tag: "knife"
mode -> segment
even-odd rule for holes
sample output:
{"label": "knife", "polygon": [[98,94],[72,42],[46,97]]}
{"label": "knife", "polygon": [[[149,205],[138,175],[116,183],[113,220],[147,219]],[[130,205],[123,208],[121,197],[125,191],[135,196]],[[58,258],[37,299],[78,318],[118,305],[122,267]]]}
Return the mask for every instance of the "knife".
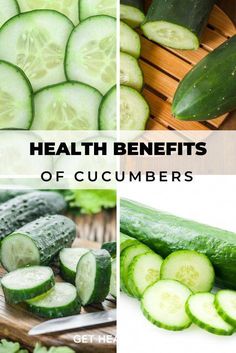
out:
{"label": "knife", "polygon": [[89,327],[95,327],[102,324],[116,322],[116,309],[112,309],[112,310],[96,312],[67,317],[63,318],[50,320],[42,323],[36,326],[30,330],[28,334],[31,336],[57,332],[70,330],[75,329],[79,329]]}

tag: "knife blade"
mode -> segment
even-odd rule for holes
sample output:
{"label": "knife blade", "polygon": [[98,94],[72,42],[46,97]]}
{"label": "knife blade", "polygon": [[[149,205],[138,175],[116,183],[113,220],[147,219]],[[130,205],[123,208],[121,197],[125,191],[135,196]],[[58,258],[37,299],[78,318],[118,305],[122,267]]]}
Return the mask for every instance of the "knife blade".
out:
{"label": "knife blade", "polygon": [[33,327],[28,333],[30,336],[65,331],[75,329],[79,329],[89,327],[95,327],[102,324],[111,323],[116,322],[116,309],[112,309],[112,310],[96,312],[78,315],[62,318],[57,319],[49,320]]}

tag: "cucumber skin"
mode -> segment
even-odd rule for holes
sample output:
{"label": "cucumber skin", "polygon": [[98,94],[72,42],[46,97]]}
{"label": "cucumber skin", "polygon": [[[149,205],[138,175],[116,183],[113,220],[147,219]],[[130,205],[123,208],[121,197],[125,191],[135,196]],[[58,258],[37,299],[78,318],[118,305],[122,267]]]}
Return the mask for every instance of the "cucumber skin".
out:
{"label": "cucumber skin", "polygon": [[18,196],[23,195],[37,191],[35,190],[27,190],[29,189],[24,190],[18,189],[20,190],[14,189],[2,189],[4,190],[0,190],[0,203],[3,203],[13,198]]}
{"label": "cucumber skin", "polygon": [[120,221],[122,232],[142,242],[163,257],[167,256],[171,253],[178,250],[194,250],[207,256],[213,265],[215,269],[217,281],[219,285],[229,288],[236,289],[236,234],[232,232],[226,231],[171,215],[128,200],[121,200]]}
{"label": "cucumber skin", "polygon": [[136,8],[143,12],[144,12],[144,4],[143,0],[120,0],[120,4],[125,5]]}
{"label": "cucumber skin", "polygon": [[236,96],[231,93],[236,91],[236,72],[235,68],[236,56],[236,35],[235,35],[199,62],[185,77],[181,82],[175,94],[172,109],[172,113],[178,120],[195,121],[203,121],[216,118],[217,117],[235,109],[236,107]]}
{"label": "cucumber skin", "polygon": [[18,229],[24,225],[42,216],[54,214],[63,212],[66,208],[66,204],[63,197],[59,193],[51,192],[34,192],[29,194],[18,196],[0,205],[0,241],[6,236]]}
{"label": "cucumber skin", "polygon": [[233,326],[236,327],[236,320],[232,319],[232,317],[231,317],[223,310],[222,309],[218,301],[218,295],[219,291],[215,296],[215,303],[214,301],[215,307],[218,313],[222,318],[224,321]]}
{"label": "cucumber skin", "polygon": [[74,285],[75,285],[76,273],[71,270],[65,266],[64,266],[62,262],[60,260],[60,274],[63,280]]}
{"label": "cucumber skin", "polygon": [[101,249],[103,249],[107,250],[112,258],[115,258],[117,254],[117,244],[114,240],[114,242],[109,242],[103,243]]}

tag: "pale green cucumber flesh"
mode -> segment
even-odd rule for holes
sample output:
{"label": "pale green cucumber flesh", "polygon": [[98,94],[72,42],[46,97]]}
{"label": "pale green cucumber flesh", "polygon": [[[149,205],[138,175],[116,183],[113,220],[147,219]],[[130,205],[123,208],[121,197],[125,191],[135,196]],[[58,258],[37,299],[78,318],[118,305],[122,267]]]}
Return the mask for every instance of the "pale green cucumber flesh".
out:
{"label": "pale green cucumber flesh", "polygon": [[121,21],[120,22],[120,50],[125,53],[127,53],[131,55],[136,58],[139,58],[141,49],[141,44],[139,35],[129,26],[125,23]]}
{"label": "pale green cucumber flesh", "polygon": [[99,128],[102,130],[116,130],[117,126],[117,91],[116,86],[113,86],[107,93],[104,97],[101,103],[99,110]]}
{"label": "pale green cucumber flesh", "polygon": [[82,21],[92,16],[101,15],[106,15],[114,17],[116,17],[116,4],[117,4],[116,0],[80,0],[79,3],[79,8],[80,20]]}
{"label": "pale green cucumber flesh", "polygon": [[60,270],[61,276],[64,280],[73,284],[75,283],[76,273],[76,269],[79,261],[81,257],[82,256],[90,250],[83,248],[64,248],[59,254],[60,266]]}
{"label": "pale green cucumber flesh", "polygon": [[18,4],[16,0],[0,0],[0,27],[8,20],[13,17],[19,13],[19,8]]}
{"label": "pale green cucumber flesh", "polygon": [[218,313],[222,318],[225,321],[231,325],[235,327],[236,327],[236,291],[230,290],[221,290],[216,294],[215,299],[215,306]]}
{"label": "pale green cucumber flesh", "polygon": [[138,27],[144,21],[145,17],[144,13],[140,10],[137,8],[127,5],[121,4],[120,7],[120,19],[127,24],[132,28]]}
{"label": "pale green cucumber flesh", "polygon": [[129,54],[120,52],[120,84],[123,85],[134,88],[138,91],[141,91],[143,84],[143,75],[138,62],[136,58],[135,58]]}
{"label": "pale green cucumber flesh", "polygon": [[110,287],[110,293],[115,299],[117,296],[117,277],[116,279],[117,275],[117,260],[116,258],[112,260],[111,274]]}

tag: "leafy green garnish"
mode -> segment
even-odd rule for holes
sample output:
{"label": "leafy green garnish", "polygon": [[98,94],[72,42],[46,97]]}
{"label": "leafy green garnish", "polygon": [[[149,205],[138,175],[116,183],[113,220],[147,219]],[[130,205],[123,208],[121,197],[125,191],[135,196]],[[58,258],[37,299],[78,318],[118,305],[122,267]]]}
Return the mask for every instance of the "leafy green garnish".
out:
{"label": "leafy green garnish", "polygon": [[[19,353],[20,349],[20,344],[18,343],[8,342],[7,340],[3,339],[2,341],[1,339],[0,348],[0,353]],[[26,353],[28,353],[27,350]]]}
{"label": "leafy green garnish", "polygon": [[[11,342],[4,339],[2,339],[0,345],[0,353],[29,353],[28,350],[24,349],[21,349],[20,344],[16,342],[16,343]],[[76,352],[68,347],[52,347],[48,349],[47,348],[42,346],[41,344],[37,343],[33,352],[34,353],[74,353]]]}
{"label": "leafy green garnish", "polygon": [[51,347],[48,351],[47,348],[41,346],[41,344],[36,344],[36,346],[33,353],[75,353],[75,351],[67,347]]}

